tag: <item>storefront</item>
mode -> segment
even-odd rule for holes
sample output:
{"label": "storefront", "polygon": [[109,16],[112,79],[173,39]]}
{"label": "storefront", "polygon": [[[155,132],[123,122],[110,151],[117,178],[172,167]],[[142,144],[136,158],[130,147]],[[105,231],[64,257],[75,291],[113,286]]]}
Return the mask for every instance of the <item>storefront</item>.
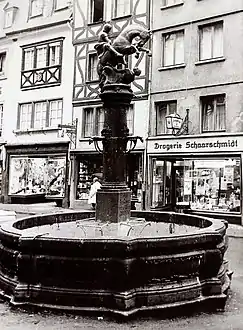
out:
{"label": "storefront", "polygon": [[149,202],[149,207],[156,209],[167,209],[186,212],[190,213],[205,214],[210,217],[223,218],[232,223],[242,224],[242,166],[243,144],[243,135],[229,134],[230,135],[210,136],[191,136],[152,138],[148,139],[148,170],[149,176],[148,180]]}
{"label": "storefront", "polygon": [[59,143],[46,143],[30,145],[6,145],[6,167],[3,194],[5,203],[30,203],[50,201],[56,201],[59,206],[67,207],[69,198],[68,197],[69,190],[68,185],[68,161],[69,143],[65,142]]}
{"label": "storefront", "polygon": [[[77,207],[82,205],[87,204],[90,188],[92,181],[94,177],[98,177],[102,184],[103,176],[103,164],[102,155],[94,152],[79,152],[75,150],[71,152],[72,172],[74,174],[72,182],[70,198],[71,207]],[[138,206],[136,207],[141,208],[142,188],[143,154],[144,153],[140,152],[132,153],[134,152],[127,154],[126,180],[127,186],[131,189],[134,200],[136,199]]]}

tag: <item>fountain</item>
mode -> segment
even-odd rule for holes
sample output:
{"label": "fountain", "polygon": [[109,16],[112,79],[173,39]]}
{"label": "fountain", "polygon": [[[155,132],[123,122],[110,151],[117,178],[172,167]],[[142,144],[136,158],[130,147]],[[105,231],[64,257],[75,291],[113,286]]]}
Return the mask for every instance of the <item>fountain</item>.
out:
{"label": "fountain", "polygon": [[133,96],[130,84],[140,72],[138,68],[128,69],[126,63],[126,56],[133,54],[138,57],[140,51],[150,52],[143,46],[151,37],[147,30],[135,25],[130,25],[111,43],[107,34],[111,26],[106,25],[100,37],[96,48],[99,58],[98,71],[100,79],[101,97],[105,113],[105,122],[101,137],[93,137],[91,141],[99,151],[99,142],[103,145],[104,184],[98,193],[96,211],[70,211],[61,213],[32,216],[2,224],[0,230],[0,284],[1,294],[9,299],[12,305],[27,305],[69,310],[107,311],[127,316],[140,311],[164,309],[201,303],[212,303],[213,307],[224,308],[231,277],[224,255],[227,248],[227,222],[202,217],[170,212],[130,211],[131,194],[125,183],[125,156],[129,140],[135,148],[138,137],[129,137],[126,121],[126,110]]}

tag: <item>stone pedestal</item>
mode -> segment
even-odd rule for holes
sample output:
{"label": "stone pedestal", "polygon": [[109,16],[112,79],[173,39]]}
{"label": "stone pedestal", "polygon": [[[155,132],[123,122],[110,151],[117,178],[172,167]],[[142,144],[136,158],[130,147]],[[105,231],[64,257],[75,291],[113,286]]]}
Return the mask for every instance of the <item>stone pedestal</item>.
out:
{"label": "stone pedestal", "polygon": [[103,173],[104,179],[102,187],[98,192],[96,198],[96,220],[107,222],[117,222],[126,221],[130,218],[131,202],[131,193],[126,184],[125,176],[126,160],[126,150],[129,132],[127,125],[127,121],[126,114],[132,99],[133,95],[129,85],[121,84],[110,84],[104,86],[100,96],[103,102],[103,106],[105,115],[104,122],[104,128],[102,132],[103,142]]}
{"label": "stone pedestal", "polygon": [[131,192],[128,188],[124,187],[125,188],[118,188],[102,189],[97,192],[96,216],[96,220],[100,221],[109,222],[113,222],[118,223],[116,222],[126,221],[130,219],[131,197]]}

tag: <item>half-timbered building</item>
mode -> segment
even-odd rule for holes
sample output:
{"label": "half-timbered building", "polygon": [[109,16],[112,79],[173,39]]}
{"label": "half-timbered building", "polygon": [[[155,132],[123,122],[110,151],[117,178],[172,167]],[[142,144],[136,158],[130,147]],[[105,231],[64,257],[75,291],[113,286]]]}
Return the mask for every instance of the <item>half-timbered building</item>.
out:
{"label": "half-timbered building", "polygon": [[[125,27],[131,24],[137,24],[149,29],[149,10],[150,2],[146,0],[74,0],[74,6],[73,29],[73,43],[75,51],[74,68],[73,99],[73,116],[78,120],[76,148],[71,151],[73,175],[73,179],[71,185],[71,206],[79,205],[82,201],[87,199],[91,180],[94,175],[102,177],[102,155],[97,152],[92,144],[89,144],[90,137],[100,135],[103,127],[104,115],[99,96],[99,84],[96,68],[98,58],[94,47],[105,22],[109,22],[112,26],[112,30],[110,36],[111,39],[115,38]],[[130,134],[140,136],[145,138],[148,130],[148,102],[149,80],[149,60],[145,54],[141,54],[139,58],[132,57],[128,65],[132,68],[138,65],[141,70],[141,74],[132,84],[132,88],[134,92],[134,98],[131,106],[127,113],[127,122]],[[145,146],[143,142],[138,142],[134,150],[127,154],[127,184],[131,188],[134,198],[136,197],[141,202],[143,184],[145,179],[144,174],[144,154]]]}

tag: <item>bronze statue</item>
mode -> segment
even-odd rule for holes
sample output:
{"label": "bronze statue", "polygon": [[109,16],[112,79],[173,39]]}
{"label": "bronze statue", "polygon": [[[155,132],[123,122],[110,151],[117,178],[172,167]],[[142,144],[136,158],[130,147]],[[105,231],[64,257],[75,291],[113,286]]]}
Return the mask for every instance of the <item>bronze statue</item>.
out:
{"label": "bronze statue", "polygon": [[137,59],[141,52],[146,52],[150,57],[151,55],[150,49],[144,48],[145,43],[150,39],[150,32],[142,26],[133,24],[128,26],[114,39],[113,44],[109,37],[112,26],[108,23],[106,23],[99,37],[98,42],[95,46],[99,59],[97,69],[100,79],[100,87],[102,88],[104,84],[113,83],[120,83],[129,84],[134,80],[135,76],[140,74],[140,71],[137,67],[131,70],[126,67],[127,63],[125,57],[134,54]]}

